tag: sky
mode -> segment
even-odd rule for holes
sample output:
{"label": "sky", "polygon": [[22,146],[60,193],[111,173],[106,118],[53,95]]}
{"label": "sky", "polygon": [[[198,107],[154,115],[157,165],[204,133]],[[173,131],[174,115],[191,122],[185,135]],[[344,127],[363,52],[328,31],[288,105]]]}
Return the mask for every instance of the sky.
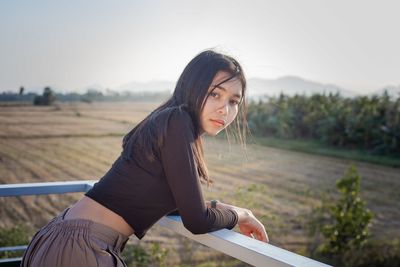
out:
{"label": "sky", "polygon": [[18,91],[20,86],[28,88],[50,86],[61,91],[75,91],[95,85],[113,89],[133,81],[144,82],[159,80],[176,81],[187,63],[197,54],[207,48],[213,48],[236,57],[242,65],[248,78],[254,77],[272,79],[288,75],[297,76],[313,81],[332,84],[361,93],[377,90],[388,85],[400,86],[400,1],[377,1],[279,0],[203,0],[199,1],[181,0],[105,1],[99,0],[17,1],[0,1],[0,91]]}

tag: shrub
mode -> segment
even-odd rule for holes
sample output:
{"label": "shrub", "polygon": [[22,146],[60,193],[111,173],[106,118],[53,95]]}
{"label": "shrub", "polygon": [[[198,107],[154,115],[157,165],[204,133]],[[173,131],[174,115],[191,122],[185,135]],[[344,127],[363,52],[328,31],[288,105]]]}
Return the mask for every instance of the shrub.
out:
{"label": "shrub", "polygon": [[373,215],[366,207],[364,202],[360,197],[360,184],[361,178],[354,166],[350,166],[343,177],[335,183],[340,195],[335,201],[333,197],[326,193],[322,197],[322,204],[313,210],[311,216],[310,232],[313,236],[313,241],[309,246],[309,252],[312,257],[320,261],[327,262],[336,266],[344,266],[359,267],[374,266],[379,267],[400,266],[400,240],[396,239],[392,241],[381,241],[371,240],[368,231],[368,226]]}
{"label": "shrub", "polygon": [[367,209],[364,202],[360,197],[360,182],[361,178],[354,166],[351,166],[343,177],[337,181],[336,186],[341,195],[337,202],[330,207],[330,215],[333,219],[333,223],[323,226],[321,230],[325,240],[321,249],[323,253],[330,254],[343,254],[345,251],[353,249],[360,249],[367,240],[368,236],[368,225],[372,217],[372,212]]}
{"label": "shrub", "polygon": [[45,87],[43,92],[42,96],[35,96],[33,103],[35,105],[40,105],[47,106],[52,105],[56,98],[54,93],[52,89],[49,87]]}
{"label": "shrub", "polygon": [[[29,232],[28,227],[22,224],[17,224],[17,225],[10,227],[1,227],[0,230],[0,247],[19,246],[28,244],[29,240]],[[24,251],[13,251],[9,252],[5,251],[7,252],[0,252],[0,258],[5,258],[18,257],[22,256],[23,252]]]}
{"label": "shrub", "polygon": [[166,266],[166,258],[168,254],[168,249],[162,248],[159,243],[155,242],[156,243],[151,243],[149,247],[145,247],[138,245],[127,244],[122,254],[122,257],[127,265],[127,266],[131,267],[135,266],[136,267],[159,266]]}
{"label": "shrub", "polygon": [[369,242],[361,249],[354,249],[346,251],[343,256],[343,261],[345,266],[360,267],[367,267],[371,266],[378,267],[387,267],[400,266],[400,239],[396,239],[389,242],[383,242],[373,241]]}

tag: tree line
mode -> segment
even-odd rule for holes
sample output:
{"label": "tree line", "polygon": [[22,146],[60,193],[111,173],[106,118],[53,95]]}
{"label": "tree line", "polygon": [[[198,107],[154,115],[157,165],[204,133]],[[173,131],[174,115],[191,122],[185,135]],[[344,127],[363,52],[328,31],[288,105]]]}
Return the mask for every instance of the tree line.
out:
{"label": "tree line", "polygon": [[29,92],[25,93],[24,87],[21,87],[18,93],[10,92],[4,92],[0,94],[0,102],[19,102],[32,103],[35,105],[50,105],[57,101],[63,102],[74,101],[80,101],[88,103],[96,101],[161,101],[166,100],[170,95],[169,90],[157,92],[144,92],[146,91],[138,92],[129,92],[131,91],[118,92],[109,90],[105,93],[95,89],[89,89],[85,92],[81,93],[74,92],[62,93],[55,92],[51,87],[45,87],[42,94],[40,94]]}
{"label": "tree line", "polygon": [[283,94],[256,102],[254,101],[249,104],[248,117],[249,128],[255,136],[265,136],[289,139],[301,139],[316,140],[334,146],[365,150],[373,154],[386,155],[400,155],[400,96],[392,99],[386,92],[379,96],[363,96],[352,98],[344,98],[339,93],[333,94],[316,94],[309,96],[302,95],[288,96]]}
{"label": "tree line", "polygon": [[[391,97],[385,92],[380,96],[363,96],[352,98],[342,97],[339,93],[288,96],[283,94],[263,100],[249,102],[248,121],[250,130],[254,135],[289,139],[299,139],[316,140],[329,145],[354,149],[362,149],[376,155],[400,155],[400,95],[396,98]],[[28,101],[36,105],[50,105],[55,101],[81,101],[89,103],[95,101],[163,101],[170,96],[170,92],[110,92],[106,94],[91,88],[85,93],[56,93],[49,87],[44,88],[42,95],[31,93],[24,94],[24,90],[22,86],[18,93],[0,93],[0,101]]]}

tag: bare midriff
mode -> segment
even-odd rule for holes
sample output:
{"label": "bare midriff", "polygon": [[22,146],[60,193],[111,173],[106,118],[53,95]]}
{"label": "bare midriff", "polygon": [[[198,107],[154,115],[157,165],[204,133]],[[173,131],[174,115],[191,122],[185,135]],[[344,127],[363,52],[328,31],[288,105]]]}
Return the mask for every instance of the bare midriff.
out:
{"label": "bare midriff", "polygon": [[84,197],[72,206],[68,211],[64,218],[65,220],[74,219],[84,219],[93,221],[107,226],[117,231],[126,236],[133,235],[134,231],[130,226],[121,216],[88,197],[84,196]]}

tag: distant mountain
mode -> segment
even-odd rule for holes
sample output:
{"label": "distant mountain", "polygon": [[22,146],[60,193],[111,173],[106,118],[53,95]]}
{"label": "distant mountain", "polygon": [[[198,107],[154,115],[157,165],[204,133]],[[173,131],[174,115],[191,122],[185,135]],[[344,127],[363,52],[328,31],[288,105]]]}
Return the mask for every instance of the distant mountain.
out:
{"label": "distant mountain", "polygon": [[133,82],[114,88],[113,89],[113,90],[121,92],[125,91],[140,92],[155,92],[168,91],[172,92],[174,90],[175,86],[175,82],[167,81],[151,81],[149,82]]}
{"label": "distant mountain", "polygon": [[[349,97],[353,97],[359,94],[352,91],[341,88],[331,84],[324,84],[310,81],[294,76],[286,76],[276,79],[270,79],[252,78],[248,79],[248,92],[250,97],[260,98],[266,95],[269,96],[277,96],[282,92],[287,95],[302,94],[310,95],[316,93],[324,93],[334,92],[332,93],[340,92],[342,96]],[[175,83],[170,81],[153,81],[144,83],[138,82],[132,82],[112,89],[115,91],[132,91],[136,92],[147,91],[156,91],[156,92],[168,90],[172,92],[175,86]]]}
{"label": "distant mountain", "polygon": [[360,95],[353,91],[338,87],[338,86],[330,84],[324,84],[316,82],[306,80],[299,77],[293,76],[286,76],[276,79],[270,79],[252,78],[248,79],[248,92],[250,97],[259,98],[265,96],[277,96],[282,93],[292,96],[292,95],[299,94],[309,95],[318,93],[323,94],[339,92],[342,96],[347,97],[352,97]]}

